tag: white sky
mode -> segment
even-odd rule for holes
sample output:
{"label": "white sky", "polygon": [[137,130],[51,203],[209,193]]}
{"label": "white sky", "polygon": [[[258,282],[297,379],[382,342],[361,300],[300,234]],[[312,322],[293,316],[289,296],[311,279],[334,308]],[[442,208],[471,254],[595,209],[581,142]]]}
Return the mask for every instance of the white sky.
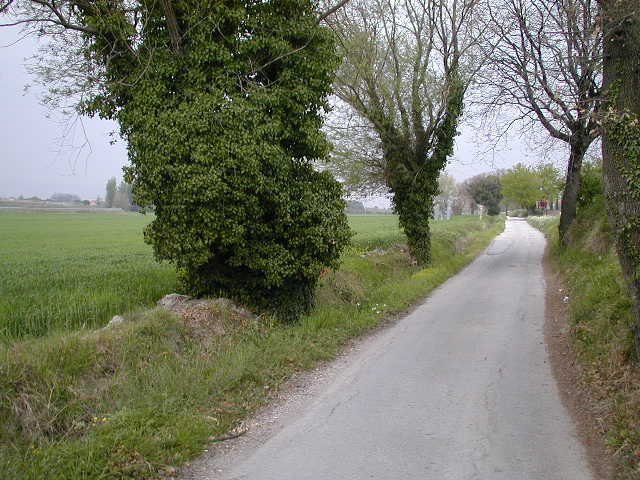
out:
{"label": "white sky", "polygon": [[[30,36],[13,45],[20,37],[19,28],[0,28],[0,196],[38,196],[45,199],[56,192],[73,193],[85,199],[94,199],[99,195],[104,197],[105,183],[111,176],[122,179],[122,166],[127,163],[126,149],[122,141],[110,146],[109,132],[118,131],[115,123],[86,117],[69,132],[65,133],[65,126],[60,123],[62,116],[51,112],[39,104],[39,89],[31,86],[25,93],[24,86],[35,83],[25,69],[25,60],[35,52],[38,40]],[[472,126],[463,124],[461,128],[462,133],[456,140],[455,154],[447,170],[459,182],[476,174],[500,168],[507,168],[518,162],[536,164],[540,156],[527,150],[525,142],[519,138],[511,137],[501,152],[481,153],[489,147],[476,139],[476,131]],[[83,126],[91,148],[80,148],[84,142]],[[366,203],[385,205],[374,200]]]}
{"label": "white sky", "polygon": [[85,140],[80,123],[66,135],[62,115],[51,112],[39,104],[39,89],[35,86],[24,91],[25,85],[34,83],[24,66],[26,58],[34,54],[37,46],[37,38],[29,37],[11,46],[6,46],[20,38],[18,28],[0,28],[0,196],[17,196],[21,194],[27,197],[35,195],[46,198],[57,192],[77,194],[84,199],[95,199],[98,194],[104,197],[105,184],[110,177],[115,176],[120,180],[122,176],[122,167],[127,161],[126,149],[122,142],[110,146],[108,133],[117,129],[116,123],[83,117],[82,120],[91,148],[80,149]]}

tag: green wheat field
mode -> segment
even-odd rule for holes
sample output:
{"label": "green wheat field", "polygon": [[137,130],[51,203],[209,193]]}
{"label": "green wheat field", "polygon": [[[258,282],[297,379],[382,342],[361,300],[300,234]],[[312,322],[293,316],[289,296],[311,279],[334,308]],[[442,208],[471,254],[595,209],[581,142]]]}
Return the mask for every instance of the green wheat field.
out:
{"label": "green wheat field", "polygon": [[[152,217],[133,213],[80,213],[29,211],[15,212],[0,212],[0,340],[7,342],[22,338],[41,336],[54,332],[103,326],[113,315],[152,305],[165,294],[179,290],[176,273],[171,265],[155,262],[150,245],[144,244],[142,231]],[[350,216],[351,227],[356,233],[352,242],[354,249],[368,249],[387,246],[403,239],[395,216]]]}

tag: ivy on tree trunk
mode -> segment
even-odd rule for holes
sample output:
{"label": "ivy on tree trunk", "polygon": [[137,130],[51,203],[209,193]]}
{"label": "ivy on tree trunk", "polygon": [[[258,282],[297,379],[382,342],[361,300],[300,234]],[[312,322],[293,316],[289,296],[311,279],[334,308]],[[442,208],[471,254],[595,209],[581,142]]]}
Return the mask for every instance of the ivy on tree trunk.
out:
{"label": "ivy on tree trunk", "polygon": [[[457,127],[463,108],[464,89],[454,70],[451,74],[445,106],[445,115],[435,130],[432,145],[430,149],[419,141],[412,147],[411,142],[399,135],[394,138],[400,145],[391,146],[389,140],[385,141],[384,131],[381,135],[387,166],[385,176],[393,196],[392,200],[395,209],[399,216],[399,222],[405,232],[410,251],[418,265],[429,265],[432,259],[431,250],[430,221],[433,216],[434,199],[438,194],[438,178],[453,152],[454,141],[457,134]],[[416,138],[422,138],[420,132],[416,132]]]}
{"label": "ivy on tree trunk", "polygon": [[11,7],[44,32],[65,33],[69,30],[77,32],[75,45],[61,45],[77,62],[64,72],[73,79],[91,71],[91,88],[78,108],[83,112],[117,120],[128,147],[130,163],[125,176],[140,206],[154,209],[155,216],[144,233],[157,258],[176,264],[187,289],[199,295],[225,295],[260,309],[272,310],[282,319],[293,320],[311,309],[315,284],[324,268],[335,268],[350,236],[340,184],[327,172],[316,172],[312,162],[325,160],[330,146],[320,129],[338,60],[333,32],[319,24],[314,0],[275,0],[268,2],[248,0],[70,1],[36,0]]}
{"label": "ivy on tree trunk", "polygon": [[603,113],[603,175],[608,215],[615,237],[618,256],[633,302],[636,318],[634,326],[635,351],[640,356],[640,0],[600,0],[605,35],[604,42],[603,83],[609,102]]}

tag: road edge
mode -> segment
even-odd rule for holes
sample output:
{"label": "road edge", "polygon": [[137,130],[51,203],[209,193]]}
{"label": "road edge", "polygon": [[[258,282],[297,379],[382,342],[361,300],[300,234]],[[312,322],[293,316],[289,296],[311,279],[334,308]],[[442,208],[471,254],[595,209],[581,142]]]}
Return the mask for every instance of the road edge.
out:
{"label": "road edge", "polygon": [[551,249],[548,238],[542,262],[546,287],[545,292],[545,310],[544,337],[553,376],[555,380],[564,406],[568,411],[575,426],[578,438],[585,448],[589,465],[596,480],[611,480],[615,472],[613,460],[607,451],[604,439],[605,432],[603,423],[589,393],[580,380],[580,369],[571,343],[568,305],[564,300],[567,291],[560,273],[551,260]]}
{"label": "road edge", "polygon": [[444,287],[446,283],[469,268],[489,250],[497,238],[505,232],[506,222],[505,227],[495,235],[489,243],[478,251],[468,263],[432,289],[416,298],[414,302],[401,311],[384,318],[376,325],[349,339],[331,359],[320,361],[311,369],[296,371],[290,376],[276,389],[270,391],[268,399],[257,410],[242,421],[239,428],[244,434],[232,437],[227,441],[209,443],[203,453],[180,466],[173,480],[217,480],[230,465],[233,459],[241,456],[247,451],[252,451],[282,428],[285,424],[278,419],[288,416],[290,422],[304,412],[314,400],[318,398],[331,382],[358,359],[367,349],[420,307],[438,290]]}

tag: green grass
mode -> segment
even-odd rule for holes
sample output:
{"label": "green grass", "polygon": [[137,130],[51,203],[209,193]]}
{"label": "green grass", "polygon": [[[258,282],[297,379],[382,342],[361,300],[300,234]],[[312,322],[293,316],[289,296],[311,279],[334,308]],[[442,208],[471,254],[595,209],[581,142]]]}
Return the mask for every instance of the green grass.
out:
{"label": "green grass", "polygon": [[[487,222],[474,217],[433,224],[434,265],[424,270],[415,267],[401,245],[403,238],[399,231],[392,240],[385,232],[377,239],[371,230],[365,237],[378,250],[366,253],[363,246],[345,257],[341,269],[324,274],[317,291],[317,310],[295,325],[283,325],[267,319],[241,318],[226,310],[215,310],[215,319],[196,328],[181,319],[155,310],[128,314],[129,322],[114,329],[53,334],[46,337],[17,342],[0,349],[0,468],[5,479],[83,479],[157,478],[202,452],[209,438],[225,433],[261,405],[293,373],[332,358],[348,340],[379,324],[382,320],[405,309],[463,267],[481,251],[502,228],[502,221]],[[216,322],[224,326],[225,335],[214,334]],[[392,225],[392,217],[372,219]]]}
{"label": "green grass", "polygon": [[[143,306],[150,306],[165,294],[179,290],[175,271],[170,265],[157,263],[153,258],[151,247],[143,242],[142,231],[151,218],[138,214],[112,213],[0,212],[0,263],[3,267],[0,271],[0,340],[9,341],[22,338],[42,336],[54,332],[96,328],[107,323],[112,316]],[[398,228],[397,216],[349,216],[351,227],[356,233],[349,251],[355,253],[376,248],[386,248],[405,239]]]}
{"label": "green grass", "polygon": [[0,212],[0,305],[0,339],[10,340],[27,336],[39,336],[62,330],[66,331],[103,325],[115,314],[141,306],[152,304],[165,293],[176,290],[176,274],[171,266],[158,264],[154,261],[151,248],[143,242],[142,231],[150,217],[137,214],[30,212]]}
{"label": "green grass", "polygon": [[529,222],[541,229],[548,236],[551,247],[551,257],[556,269],[561,273],[567,290],[572,342],[580,368],[581,379],[588,388],[606,428],[607,443],[617,462],[616,479],[640,479],[640,370],[633,352],[632,326],[634,319],[632,306],[616,254],[603,206],[601,202],[581,212],[569,231],[570,246],[562,250],[558,244],[558,219],[552,220],[536,217],[529,217]]}
{"label": "green grass", "polygon": [[398,217],[394,215],[381,215],[377,216],[369,215],[349,215],[349,221],[350,225],[355,234],[352,240],[352,247],[358,249],[370,250],[376,248],[387,248],[395,243],[406,240],[400,234],[398,223]]}

